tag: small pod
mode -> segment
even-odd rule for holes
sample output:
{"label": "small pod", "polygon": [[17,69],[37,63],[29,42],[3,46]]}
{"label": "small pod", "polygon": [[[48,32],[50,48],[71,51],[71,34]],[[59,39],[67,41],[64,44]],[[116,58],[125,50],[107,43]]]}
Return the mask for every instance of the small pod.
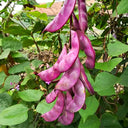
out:
{"label": "small pod", "polygon": [[64,95],[61,91],[60,93],[59,91],[58,96],[56,103],[52,109],[48,112],[47,112],[40,116],[43,117],[45,121],[50,122],[54,121],[55,120],[59,117],[63,110],[64,106]]}
{"label": "small pod", "polygon": [[66,92],[65,100],[65,104],[64,109],[62,114],[58,119],[59,122],[64,125],[68,125],[71,124],[72,120],[73,122],[74,117],[74,113],[70,112],[67,110],[66,109],[68,104],[72,101],[72,97],[69,91]]}
{"label": "small pod", "polygon": [[85,32],[83,31],[87,30],[88,25],[87,22],[87,11],[86,7],[85,0],[78,0],[78,4],[79,16],[79,23],[81,31]]}
{"label": "small pod", "polygon": [[76,32],[72,30],[71,31],[71,49],[67,55],[63,57],[65,58],[62,59],[62,62],[61,60],[58,66],[58,70],[61,72],[64,72],[68,70],[74,63],[78,56],[79,50],[79,41],[78,37],[77,32]]}
{"label": "small pod", "polygon": [[60,71],[57,70],[58,64],[59,62],[60,64],[60,62],[67,53],[67,49],[65,44],[64,47],[56,63],[50,68],[39,73],[38,76],[44,81],[49,82],[55,79],[60,75]]}
{"label": "small pod", "polygon": [[81,63],[81,69],[80,78],[83,83],[85,87],[86,88],[88,88],[86,89],[90,92],[89,93],[93,95],[94,93],[94,89],[93,88],[88,80],[88,79],[85,73],[83,65]]}
{"label": "small pod", "polygon": [[76,83],[79,78],[80,74],[80,61],[78,57],[77,59],[71,68],[67,71],[66,71],[60,80],[55,87],[55,89],[61,90],[62,91],[66,91],[73,87]]}
{"label": "small pod", "polygon": [[77,18],[74,13],[73,11],[72,15],[73,21],[73,29],[78,30],[80,30],[79,22]]}
{"label": "small pod", "polygon": [[80,79],[79,79],[75,85],[73,91],[74,91],[74,95],[73,99],[70,103],[69,105],[68,103],[67,110],[71,112],[76,112],[80,110],[83,106],[85,102],[85,91],[84,86]]}
{"label": "small pod", "polygon": [[92,69],[95,67],[95,52],[91,44],[91,42],[87,36],[82,32],[78,30],[77,31],[79,37],[80,45],[80,49],[84,51],[87,57],[85,64],[87,68]]}
{"label": "small pod", "polygon": [[53,88],[52,92],[49,93],[46,97],[46,102],[48,103],[52,103],[56,98],[59,91],[58,90],[54,90]]}
{"label": "small pod", "polygon": [[73,10],[75,6],[76,0],[65,0],[64,3],[64,4],[57,16],[49,23],[43,31],[43,32],[46,31],[50,32],[54,32],[58,30],[63,27],[69,18],[72,13]]}
{"label": "small pod", "polygon": [[58,119],[59,122],[64,125],[68,125],[71,124],[74,118],[74,113],[70,112],[66,110],[64,110],[63,113]]}

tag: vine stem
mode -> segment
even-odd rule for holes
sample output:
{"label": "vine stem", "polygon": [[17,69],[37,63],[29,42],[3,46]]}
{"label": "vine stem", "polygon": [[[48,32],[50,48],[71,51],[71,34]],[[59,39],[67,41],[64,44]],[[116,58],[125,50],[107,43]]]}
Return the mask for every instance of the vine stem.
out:
{"label": "vine stem", "polygon": [[35,39],[32,32],[31,31],[31,36],[33,39],[34,43],[36,46],[38,53],[40,53],[40,49],[36,41],[35,40]]}

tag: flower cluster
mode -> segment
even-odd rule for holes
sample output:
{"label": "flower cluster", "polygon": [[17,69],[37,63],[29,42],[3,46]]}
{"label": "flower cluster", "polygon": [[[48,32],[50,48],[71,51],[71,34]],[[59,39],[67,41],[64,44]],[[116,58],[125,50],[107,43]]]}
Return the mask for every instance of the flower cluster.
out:
{"label": "flower cluster", "polygon": [[[93,49],[90,41],[86,35],[85,36],[84,32],[87,28],[87,14],[86,9],[85,0],[78,0],[79,20],[78,22],[78,20],[73,12],[75,6],[76,0],[65,0],[64,4],[60,12],[46,27],[43,32],[45,31],[54,32],[60,29],[66,23],[68,19],[73,20],[73,21],[70,28],[72,28],[70,36],[70,42],[71,48],[67,49],[67,44],[65,44],[61,53],[56,63],[51,67],[39,73],[38,75],[41,79],[47,83],[54,81],[62,72],[63,74],[61,78],[56,85],[52,92],[47,95],[46,97],[46,101],[47,103],[51,103],[56,99],[57,99],[56,103],[52,109],[48,112],[41,115],[46,121],[50,122],[56,120],[57,118],[59,122],[65,125],[69,125],[73,120],[74,116],[74,113],[78,111],[82,108],[84,109],[86,108],[85,101],[86,94],[85,93],[85,88],[87,88],[90,93],[94,95],[94,91],[90,83],[87,78],[86,74],[85,74],[83,65],[82,65],[78,56],[79,52],[79,49],[83,50],[85,53],[87,57],[85,64],[87,68],[94,68],[95,62],[95,53]],[[62,93],[65,91],[67,93]]]}

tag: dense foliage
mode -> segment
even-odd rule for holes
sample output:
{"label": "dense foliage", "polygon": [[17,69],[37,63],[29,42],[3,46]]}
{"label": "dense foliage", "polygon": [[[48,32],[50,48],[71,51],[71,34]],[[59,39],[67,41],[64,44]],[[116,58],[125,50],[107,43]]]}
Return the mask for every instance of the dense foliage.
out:
{"label": "dense foliage", "polygon": [[[66,127],[57,121],[51,122],[47,122],[40,116],[43,114],[51,110],[55,103],[47,104],[45,100],[46,95],[50,93],[55,87],[56,83],[51,83],[49,85],[40,79],[35,72],[40,72],[48,68],[48,66],[52,67],[55,63],[64,46],[65,43],[69,42],[70,34],[70,22],[68,21],[62,29],[54,33],[46,32],[42,33],[42,32],[46,26],[54,17],[48,17],[45,13],[41,13],[37,11],[33,11],[34,7],[45,8],[51,7],[54,2],[41,5],[39,5],[33,0],[2,0],[6,2],[6,4],[4,8],[0,11],[1,22],[0,20],[0,128],[42,128],[40,127],[48,128],[54,128],[56,127],[65,128],[127,128],[128,126],[128,85],[128,39],[128,11],[127,0],[97,0],[91,5],[87,5],[88,19],[88,28],[85,34],[88,36],[92,44],[96,54],[95,65],[95,69],[87,69],[84,63],[87,57],[82,49],[79,52],[79,57],[84,67],[87,77],[94,89],[95,92],[93,96],[86,90],[86,110],[82,109],[76,112],[72,123]],[[19,13],[14,13],[14,7],[21,4],[23,8]],[[76,5],[75,10],[75,16],[79,17],[78,9]],[[61,75],[57,80],[61,78]]]}

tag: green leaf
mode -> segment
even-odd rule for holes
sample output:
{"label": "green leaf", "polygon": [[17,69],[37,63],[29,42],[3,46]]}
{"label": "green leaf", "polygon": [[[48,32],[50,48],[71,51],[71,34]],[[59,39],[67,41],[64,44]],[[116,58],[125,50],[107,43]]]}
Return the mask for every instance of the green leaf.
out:
{"label": "green leaf", "polygon": [[10,125],[8,126],[13,125],[19,124],[25,121],[25,119],[26,121],[28,117],[27,110],[28,112],[28,108],[21,104],[17,104],[15,105],[14,105],[3,110],[0,114],[0,124],[3,125]]}
{"label": "green leaf", "polygon": [[2,85],[3,84],[6,77],[6,75],[3,71],[1,72],[0,73],[0,85]]}
{"label": "green leaf", "polygon": [[9,107],[12,103],[12,99],[10,95],[6,93],[1,93],[0,96],[0,112],[4,110],[5,108]]}
{"label": "green leaf", "polygon": [[119,82],[120,84],[125,86],[128,87],[128,65],[127,67],[120,77],[119,80]]}
{"label": "green leaf", "polygon": [[39,67],[43,62],[40,60],[33,60],[32,63],[31,63],[33,67],[38,68],[39,68]]}
{"label": "green leaf", "polygon": [[116,16],[116,14],[120,15],[121,14],[128,13],[128,5],[127,7],[128,1],[126,0],[121,0],[121,1],[117,7],[117,8],[112,15],[112,16]]}
{"label": "green leaf", "polygon": [[92,116],[88,116],[88,117],[84,123],[82,119],[81,118],[78,128],[99,128],[100,126],[100,122],[97,116],[95,115],[90,115]]}
{"label": "green leaf", "polygon": [[23,37],[25,38],[22,38],[21,42],[22,40],[22,46],[25,47],[32,46],[34,43],[32,39],[28,39],[28,37]]}
{"label": "green leaf", "polygon": [[43,94],[44,93],[39,90],[37,90],[27,89],[29,90],[25,90],[21,92],[18,92],[19,97],[23,100],[29,102],[35,101],[39,101]]}
{"label": "green leaf", "polygon": [[32,11],[27,13],[30,14],[30,15],[40,19],[41,20],[47,21],[48,19],[47,14],[45,13],[41,13],[38,11]]}
{"label": "green leaf", "polygon": [[9,75],[5,81],[4,87],[6,90],[10,89],[14,87],[13,85],[10,85],[10,83],[15,83],[16,84],[20,81],[20,77],[17,75],[10,75],[10,77]]}
{"label": "green leaf", "polygon": [[21,44],[19,40],[18,42],[18,40],[11,37],[5,37],[7,38],[3,38],[2,43],[2,48],[5,49],[10,48],[10,51],[16,51],[22,49],[22,44]]}
{"label": "green leaf", "polygon": [[95,81],[94,89],[99,95],[104,96],[109,96],[115,94],[114,85],[117,81],[118,83],[118,77],[115,76],[109,73],[105,72],[102,72],[98,74]]}
{"label": "green leaf", "polygon": [[1,59],[7,59],[8,56],[10,52],[10,49],[6,49],[1,53],[0,58]]}
{"label": "green leaf", "polygon": [[26,61],[27,62],[24,62],[20,64],[18,64],[14,66],[9,69],[9,73],[12,74],[23,72],[25,72],[25,69],[28,67],[30,67],[30,62]]}
{"label": "green leaf", "polygon": [[81,109],[79,112],[83,120],[84,123],[88,117],[88,116],[93,115],[96,111],[99,105],[99,103],[95,97],[96,96],[90,96],[86,98],[86,104],[87,108],[85,110]]}
{"label": "green leaf", "polygon": [[120,58],[115,58],[113,59],[112,59],[107,62],[101,63],[97,63],[95,64],[95,68],[98,69],[105,71],[111,72],[116,66],[118,64],[123,60]]}
{"label": "green leaf", "polygon": [[56,102],[56,100],[53,102],[49,104],[45,101],[47,100],[42,100],[37,106],[36,111],[39,113],[43,114],[51,110],[55,104]]}
{"label": "green leaf", "polygon": [[104,128],[122,128],[122,127],[119,123],[116,117],[113,115],[109,113],[105,113],[102,115],[101,122],[101,126],[99,127]]}
{"label": "green leaf", "polygon": [[128,45],[124,44],[117,40],[113,43],[109,43],[107,47],[108,49],[108,55],[111,56],[117,56],[122,54],[123,53],[127,52],[128,50]]}
{"label": "green leaf", "polygon": [[27,30],[26,31],[23,27],[19,26],[9,26],[11,27],[7,27],[4,31],[5,33],[9,33],[15,35],[15,36],[20,35],[20,36],[25,35],[31,35],[31,31]]}

